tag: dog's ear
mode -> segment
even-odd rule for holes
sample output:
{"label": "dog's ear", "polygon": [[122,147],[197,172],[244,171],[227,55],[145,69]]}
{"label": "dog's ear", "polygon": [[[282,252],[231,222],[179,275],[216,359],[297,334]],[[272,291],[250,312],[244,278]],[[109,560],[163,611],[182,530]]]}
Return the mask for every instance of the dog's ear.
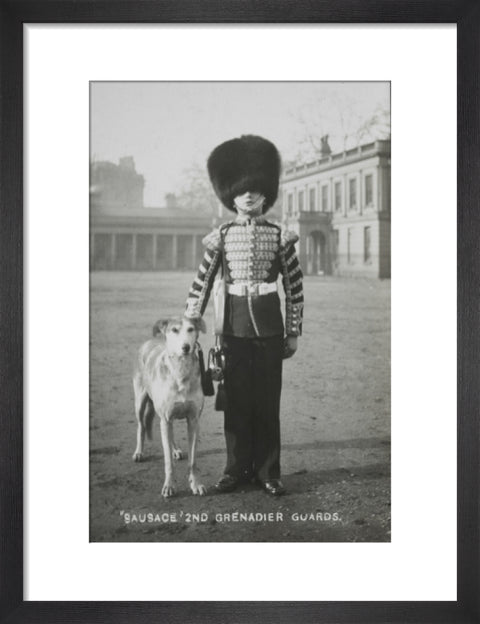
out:
{"label": "dog's ear", "polygon": [[197,331],[199,331],[203,333],[206,333],[207,329],[206,324],[203,318],[201,317],[199,317],[194,319],[194,322],[197,329]]}
{"label": "dog's ear", "polygon": [[169,320],[158,320],[154,325],[152,329],[152,333],[153,337],[155,337],[162,333],[165,333],[165,331],[168,325]]}

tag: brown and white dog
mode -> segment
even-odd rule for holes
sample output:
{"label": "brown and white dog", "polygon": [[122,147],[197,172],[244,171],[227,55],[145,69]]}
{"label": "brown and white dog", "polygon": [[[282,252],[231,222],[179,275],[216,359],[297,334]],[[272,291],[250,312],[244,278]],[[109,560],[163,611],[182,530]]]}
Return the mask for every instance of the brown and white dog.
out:
{"label": "brown and white dog", "polygon": [[165,479],[162,491],[163,497],[170,497],[175,493],[176,487],[173,470],[173,458],[181,460],[182,452],[175,444],[173,433],[173,420],[186,418],[188,430],[188,452],[189,484],[193,494],[203,495],[207,492],[205,486],[200,483],[196,463],[196,451],[199,432],[199,420],[203,409],[204,399],[201,383],[200,369],[196,346],[200,330],[205,333],[206,329],[204,319],[188,319],[181,316],[165,320],[157,321],[153,328],[153,338],[144,343],[139,350],[133,378],[137,424],[137,445],[132,459],[137,462],[143,459],[145,433],[150,440],[155,413],[159,416],[165,468]]}

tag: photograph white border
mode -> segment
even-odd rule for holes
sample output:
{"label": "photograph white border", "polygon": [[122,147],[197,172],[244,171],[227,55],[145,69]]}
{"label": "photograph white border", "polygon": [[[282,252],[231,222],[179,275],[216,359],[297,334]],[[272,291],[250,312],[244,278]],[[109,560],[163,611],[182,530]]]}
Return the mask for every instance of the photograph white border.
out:
{"label": "photograph white border", "polygon": [[[180,25],[146,26],[25,25],[25,540],[25,600],[456,600],[456,27],[452,25],[347,25]],[[392,538],[391,544],[309,543],[256,544],[190,543],[104,544],[88,543],[88,417],[89,407],[88,262],[89,82],[95,80],[386,80],[392,83]],[[252,579],[251,562],[264,560],[266,573]]]}

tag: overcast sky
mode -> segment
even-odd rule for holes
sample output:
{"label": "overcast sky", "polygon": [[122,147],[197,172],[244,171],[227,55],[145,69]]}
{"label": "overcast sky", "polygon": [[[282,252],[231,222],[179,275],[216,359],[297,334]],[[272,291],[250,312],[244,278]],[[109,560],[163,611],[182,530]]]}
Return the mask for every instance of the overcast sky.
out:
{"label": "overcast sky", "polygon": [[144,200],[147,207],[164,205],[164,195],[169,192],[177,192],[185,182],[184,171],[196,162],[203,167],[210,152],[219,143],[242,134],[259,134],[275,142],[284,160],[294,158],[305,128],[299,119],[304,118],[317,134],[329,133],[332,151],[342,150],[339,112],[345,113],[353,124],[357,118],[370,116],[378,106],[389,109],[389,83],[271,82],[93,82],[91,88],[91,159],[117,162],[120,157],[130,155],[134,157],[137,171],[146,179]]}

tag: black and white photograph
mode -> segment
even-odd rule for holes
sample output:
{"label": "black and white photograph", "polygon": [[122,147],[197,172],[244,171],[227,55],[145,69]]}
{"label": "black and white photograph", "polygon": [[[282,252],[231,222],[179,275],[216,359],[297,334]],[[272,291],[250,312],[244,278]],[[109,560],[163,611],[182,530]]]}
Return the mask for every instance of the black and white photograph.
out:
{"label": "black and white photograph", "polygon": [[391,542],[391,161],[390,82],[222,82],[137,82],[91,81],[90,86],[90,239],[89,538],[91,542]]}

